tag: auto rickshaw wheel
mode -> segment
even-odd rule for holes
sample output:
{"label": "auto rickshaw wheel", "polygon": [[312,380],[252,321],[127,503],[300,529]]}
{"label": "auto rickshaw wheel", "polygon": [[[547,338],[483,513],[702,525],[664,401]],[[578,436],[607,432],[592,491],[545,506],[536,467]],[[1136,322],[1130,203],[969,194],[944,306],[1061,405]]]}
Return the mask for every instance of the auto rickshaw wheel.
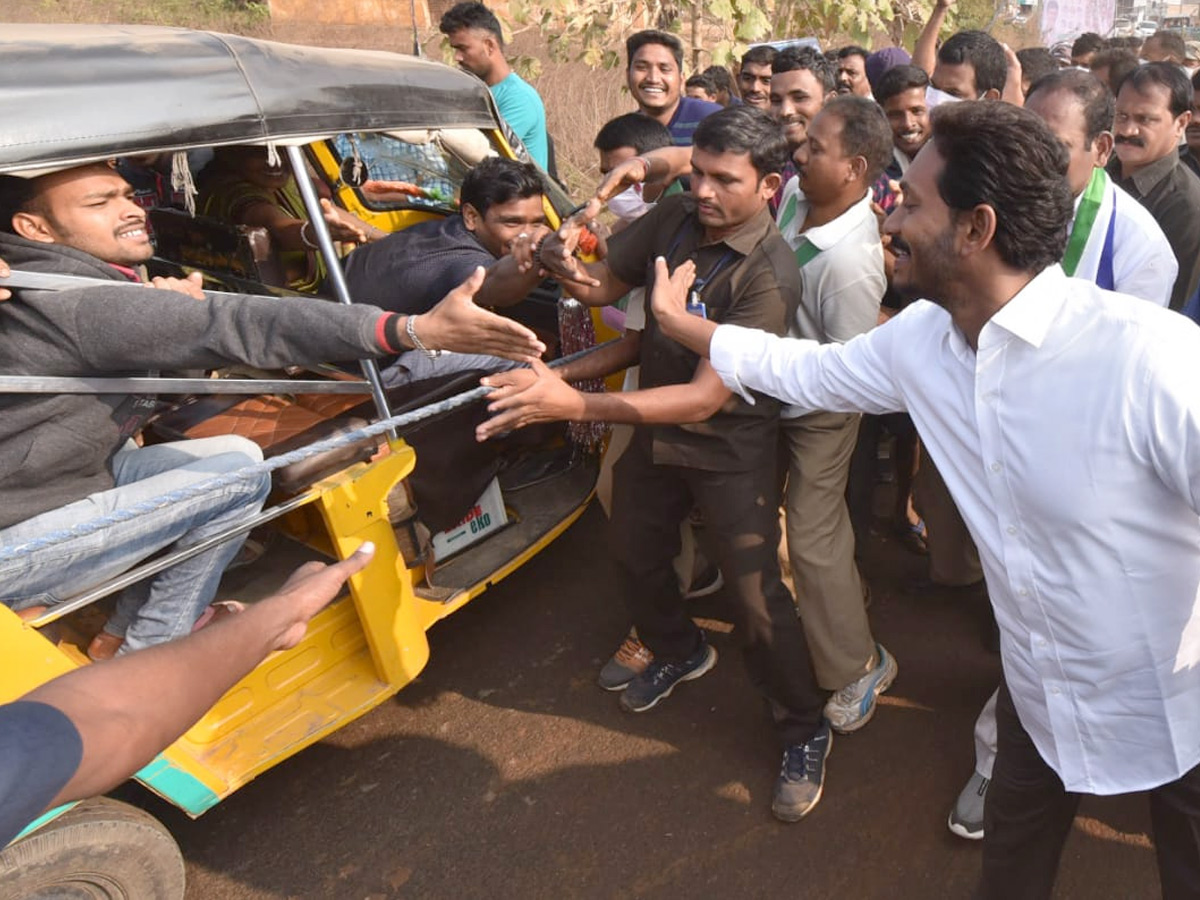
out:
{"label": "auto rickshaw wheel", "polygon": [[147,813],[123,803],[102,797],[84,802],[0,852],[0,900],[163,900],[183,900],[186,872],[180,850],[168,830]]}

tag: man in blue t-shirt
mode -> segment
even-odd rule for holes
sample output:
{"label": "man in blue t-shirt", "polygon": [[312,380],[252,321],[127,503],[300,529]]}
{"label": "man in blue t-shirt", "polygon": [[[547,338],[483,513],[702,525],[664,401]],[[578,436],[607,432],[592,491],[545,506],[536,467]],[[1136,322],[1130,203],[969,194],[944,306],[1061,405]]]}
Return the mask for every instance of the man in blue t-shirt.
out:
{"label": "man in blue t-shirt", "polygon": [[722,109],[719,104],[682,95],[682,76],[683,48],[678,38],[662,31],[646,30],[636,33],[627,39],[627,82],[630,92],[642,113],[666,126],[675,146],[691,146],[693,135],[698,124],[709,115]]}
{"label": "man in blue t-shirt", "polygon": [[513,71],[504,55],[504,40],[498,19],[484,4],[477,2],[464,2],[456,5],[443,15],[438,26],[454,50],[455,60],[460,67],[482,79],[489,86],[502,116],[523,143],[534,161],[542,168],[549,171],[549,148],[544,105],[536,90]]}

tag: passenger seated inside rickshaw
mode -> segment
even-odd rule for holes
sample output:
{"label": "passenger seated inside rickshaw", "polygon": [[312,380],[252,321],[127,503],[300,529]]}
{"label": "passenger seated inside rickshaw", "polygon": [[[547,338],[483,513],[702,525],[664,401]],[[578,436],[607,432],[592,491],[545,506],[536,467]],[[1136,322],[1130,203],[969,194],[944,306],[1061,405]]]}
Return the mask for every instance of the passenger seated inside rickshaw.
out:
{"label": "passenger seated inside rickshaw", "polygon": [[[319,292],[326,277],[326,270],[293,173],[265,147],[251,146],[217,147],[212,162],[198,175],[199,200],[198,209],[204,215],[223,220],[234,225],[267,228],[290,289],[305,292]],[[327,188],[317,179],[312,179],[319,192],[327,195],[321,199],[325,221],[335,242],[362,244],[384,237],[385,232],[329,202]]]}

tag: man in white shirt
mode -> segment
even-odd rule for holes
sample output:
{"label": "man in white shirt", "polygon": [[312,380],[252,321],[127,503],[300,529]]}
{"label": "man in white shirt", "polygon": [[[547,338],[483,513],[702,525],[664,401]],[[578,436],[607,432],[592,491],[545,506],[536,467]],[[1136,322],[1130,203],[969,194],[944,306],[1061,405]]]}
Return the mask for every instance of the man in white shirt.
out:
{"label": "man in white shirt", "polygon": [[935,302],[916,301],[887,324],[840,346],[798,341],[698,320],[685,312],[686,269],[652,297],[662,332],[707,356],[724,382],[739,393],[754,388],[808,409],[910,411],[979,548],[1000,631],[1005,680],[998,702],[999,750],[987,803],[981,896],[1048,898],[1080,795],[1148,790],[1164,897],[1194,896],[1200,875],[1200,393],[1195,388],[1200,333],[1174,314],[1068,277],[1057,264],[1065,249],[1073,209],[1065,150],[1035,114],[1006,104],[963,103],[936,110],[932,138],[906,175],[903,204],[886,224],[899,254],[893,283],[901,290]]}
{"label": "man in white shirt", "polygon": [[[1178,269],[1173,250],[1156,221],[1139,202],[1115,185],[1103,169],[1112,150],[1113,99],[1104,84],[1086,71],[1070,68],[1039,79],[1026,100],[1026,108],[1038,115],[1068,151],[1069,163],[1067,178],[1075,198],[1075,214],[1062,266],[1067,274],[1163,307],[1168,304]],[[974,773],[960,793],[947,821],[954,834],[970,839],[982,839],[984,832],[984,803],[996,755],[995,693],[984,707],[975,725],[976,764]]]}
{"label": "man in white shirt", "polygon": [[[824,710],[832,728],[846,734],[862,728],[873,716],[878,695],[888,688],[896,676],[896,661],[872,636],[864,604],[864,589],[854,558],[854,536],[845,499],[846,484],[860,417],[855,413],[798,411],[784,408],[780,427],[787,459],[786,524],[788,554],[798,604],[819,685],[833,693]],[[781,234],[795,253],[801,276],[800,303],[788,334],[824,343],[843,342],[877,325],[880,301],[887,287],[878,223],[871,207],[870,188],[890,160],[891,130],[878,105],[863,97],[843,96],[828,102],[807,127],[807,138],[794,154],[798,174],[784,187],[777,221]]]}

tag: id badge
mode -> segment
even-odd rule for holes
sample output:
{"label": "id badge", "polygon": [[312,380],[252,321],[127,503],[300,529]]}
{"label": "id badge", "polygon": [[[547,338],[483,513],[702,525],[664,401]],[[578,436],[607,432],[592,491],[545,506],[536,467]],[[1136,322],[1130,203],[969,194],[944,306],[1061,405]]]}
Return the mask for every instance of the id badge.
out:
{"label": "id badge", "polygon": [[688,314],[695,315],[703,319],[707,319],[707,309],[698,292],[694,290],[690,292],[685,309]]}

